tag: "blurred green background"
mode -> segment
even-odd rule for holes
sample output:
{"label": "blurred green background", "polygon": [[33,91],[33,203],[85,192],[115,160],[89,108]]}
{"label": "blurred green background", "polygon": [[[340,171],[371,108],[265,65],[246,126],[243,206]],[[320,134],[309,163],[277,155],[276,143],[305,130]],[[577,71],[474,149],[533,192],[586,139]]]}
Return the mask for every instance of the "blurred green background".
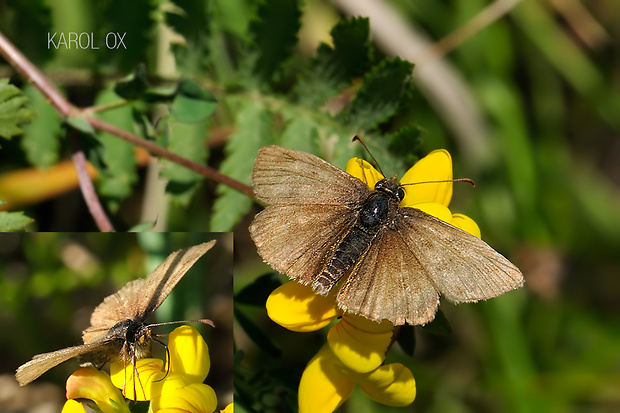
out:
{"label": "blurred green background", "polygon": [[[103,2],[98,6],[82,1],[7,1],[0,3],[0,29],[78,105],[91,105],[102,89],[143,63],[153,85],[165,85],[184,76],[212,91],[220,105],[204,126],[209,165],[248,184],[256,148],[274,142],[312,151],[343,168],[342,159],[362,153],[348,142],[355,132],[364,135],[388,174],[403,173],[415,157],[445,147],[453,154],[456,175],[475,179],[477,188],[457,184],[451,210],[468,214],[479,223],[484,239],[522,268],[527,283],[523,289],[485,303],[457,306],[441,304],[454,333],[444,337],[416,327],[417,346],[412,359],[395,347],[389,355],[410,367],[417,379],[418,397],[411,407],[394,411],[487,412],[603,412],[620,411],[620,190],[619,1],[547,0],[497,1],[498,6],[514,7],[487,27],[476,26],[452,49],[435,61],[428,48],[466,24],[471,24],[490,1],[474,0],[415,1],[309,0],[304,2],[221,0],[202,2],[165,1]],[[140,220],[143,205],[168,205],[170,209],[157,216],[175,230],[235,229],[235,292],[239,292],[268,271],[256,254],[246,229],[258,208],[249,198],[204,181],[188,203],[178,204],[145,195],[146,170],[138,168],[130,196],[121,200],[114,217],[128,228]],[[240,327],[236,336],[239,373],[253,385],[256,411],[285,411],[295,398],[296,384],[304,366],[324,341],[324,335],[288,333],[268,320],[261,305],[239,305],[237,309],[271,340],[257,346]],[[365,129],[331,113],[349,105],[367,73],[395,53],[414,63],[413,88],[389,117]],[[331,85],[313,63],[320,42],[331,42],[330,30],[349,15],[369,17],[373,59],[345,84]],[[77,190],[25,208],[39,229],[62,230],[92,228],[92,223]],[[45,47],[47,32],[60,31],[126,32],[130,51],[49,50]],[[18,139],[1,143],[0,166],[2,173],[30,166]],[[342,411],[361,412],[389,411],[356,393]],[[420,135],[404,142],[408,150],[393,149],[389,138],[409,124]],[[58,123],[49,120],[36,130],[60,136]],[[66,159],[66,142],[57,143],[58,159]],[[0,64],[0,77],[14,75],[8,65]],[[162,21],[176,33],[162,37]],[[271,32],[263,30],[265,21],[274,21]],[[168,12],[180,16],[178,21],[164,18]]]}
{"label": "blurred green background", "polygon": [[[212,319],[216,328],[193,323],[208,343],[211,359],[211,369],[206,382],[216,390],[221,409],[232,399],[232,317],[231,313],[232,263],[232,238],[230,234],[184,233],[105,234],[101,233],[48,233],[0,234],[0,324],[2,332],[0,382],[5,396],[0,403],[0,411],[35,411],[46,402],[63,401],[66,378],[79,367],[77,360],[70,360],[54,368],[27,386],[20,388],[12,376],[18,366],[28,361],[35,355],[83,343],[80,334],[89,325],[90,313],[107,296],[115,292],[129,281],[146,276],[173,251],[213,239],[219,241],[185,276],[149,321],[158,322],[204,318]],[[155,334],[166,334],[173,330],[174,326],[154,327]]]}

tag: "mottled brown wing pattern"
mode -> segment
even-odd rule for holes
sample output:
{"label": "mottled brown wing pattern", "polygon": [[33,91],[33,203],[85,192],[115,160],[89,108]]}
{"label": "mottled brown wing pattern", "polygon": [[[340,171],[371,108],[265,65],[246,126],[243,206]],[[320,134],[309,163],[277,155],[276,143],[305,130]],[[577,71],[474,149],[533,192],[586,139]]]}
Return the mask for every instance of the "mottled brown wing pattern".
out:
{"label": "mottled brown wing pattern", "polygon": [[424,275],[429,278],[441,295],[454,302],[474,302],[492,298],[522,286],[524,281],[523,276],[517,267],[479,238],[421,211],[413,208],[401,208],[402,218],[397,221],[397,228],[412,254],[421,262]]}
{"label": "mottled brown wing pattern", "polygon": [[439,304],[439,295],[434,285],[425,275],[423,266],[410,251],[398,232],[390,230],[383,230],[377,236],[367,251],[352,268],[348,277],[337,297],[339,307],[348,312],[360,315],[373,320],[379,321],[386,319],[396,325],[408,323],[414,325],[425,324],[433,319]]}
{"label": "mottled brown wing pattern", "polygon": [[293,204],[304,205],[308,204],[355,205],[362,199],[366,197],[370,190],[367,185],[338,168],[319,158],[310,154],[278,146],[267,146],[260,149],[254,166],[252,178],[255,193],[258,199],[269,205],[274,204]]}
{"label": "mottled brown wing pattern", "polygon": [[90,343],[104,338],[109,329],[119,322],[129,319],[142,321],[160,306],[180,280],[195,263],[200,258],[215,245],[215,240],[171,253],[147,278],[131,281],[117,292],[105,298],[103,302],[95,308],[91,316],[91,326],[83,331],[83,339],[85,343]]}
{"label": "mottled brown wing pattern", "polygon": [[346,207],[333,205],[318,205],[310,204],[302,206],[298,205],[278,204],[267,208],[256,216],[250,227],[250,233],[259,253],[274,269],[306,284],[311,283],[319,272],[324,268],[326,261],[354,222],[356,217],[353,211]]}
{"label": "mottled brown wing pattern", "polygon": [[105,346],[108,345],[106,341],[80,345],[34,356],[31,360],[18,368],[15,376],[20,385],[24,386],[37,378],[50,369],[65,361]]}

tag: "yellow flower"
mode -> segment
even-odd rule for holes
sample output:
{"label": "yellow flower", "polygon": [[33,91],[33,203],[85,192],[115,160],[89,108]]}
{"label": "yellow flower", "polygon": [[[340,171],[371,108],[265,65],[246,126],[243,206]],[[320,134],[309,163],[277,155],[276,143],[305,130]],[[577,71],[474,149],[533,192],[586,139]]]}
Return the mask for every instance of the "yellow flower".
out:
{"label": "yellow flower", "polygon": [[369,373],[360,374],[346,367],[342,362],[331,350],[326,344],[308,364],[302,375],[299,388],[299,412],[328,413],[332,412],[344,402],[351,394],[356,383],[360,383],[362,390],[372,399],[383,404],[393,406],[406,406],[412,403],[415,398],[416,392],[415,380],[410,370],[399,362],[382,366]]}
{"label": "yellow flower", "polygon": [[66,396],[68,400],[62,411],[66,413],[84,412],[84,407],[78,402],[71,399],[89,399],[94,401],[101,412],[105,413],[120,412],[129,412],[129,409],[119,390],[113,386],[108,374],[93,367],[86,367],[78,370],[69,377],[66,384]]}
{"label": "yellow flower", "polygon": [[[316,295],[310,287],[291,280],[273,291],[266,303],[268,315],[275,322],[293,331],[304,332],[321,329],[341,315],[341,320],[332,326],[327,335],[327,343],[309,363],[302,376],[299,389],[299,412],[331,412],[346,400],[352,392],[355,383],[359,383],[364,392],[374,400],[387,405],[404,406],[412,403],[416,395],[415,382],[411,371],[401,364],[383,365],[388,349],[392,345],[395,327],[386,320],[379,323],[351,314],[343,314],[335,302],[336,288],[327,296]],[[452,196],[452,159],[446,150],[435,150],[422,159],[406,172],[401,180],[405,194],[400,207],[410,207],[419,209],[479,237],[481,232],[473,219],[461,214],[452,214],[448,207]],[[346,172],[364,182],[371,188],[385,177],[367,162],[353,157],[347,164]]]}
{"label": "yellow flower", "polygon": [[[102,412],[130,412],[119,388],[125,397],[138,401],[151,400],[151,412],[198,412],[211,413],[215,411],[217,404],[216,394],[210,386],[202,384],[210,369],[210,361],[207,345],[197,330],[189,326],[180,326],[170,333],[168,341],[168,350],[170,357],[170,364],[165,372],[163,359],[145,358],[136,360],[135,366],[131,363],[127,365],[119,360],[110,364],[110,375],[93,368],[80,369],[71,376],[67,382],[67,399],[86,398],[94,401]],[[67,413],[80,412],[79,407],[72,402],[65,405]],[[137,380],[134,379],[134,371],[137,372]]]}

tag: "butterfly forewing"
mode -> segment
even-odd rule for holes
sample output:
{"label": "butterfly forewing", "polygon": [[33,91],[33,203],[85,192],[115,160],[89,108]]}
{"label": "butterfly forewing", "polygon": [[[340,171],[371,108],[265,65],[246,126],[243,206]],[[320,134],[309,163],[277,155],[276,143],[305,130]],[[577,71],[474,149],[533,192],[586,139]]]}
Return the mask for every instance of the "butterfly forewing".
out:
{"label": "butterfly forewing", "polygon": [[268,204],[278,204],[285,203],[303,206],[309,204],[322,204],[353,206],[358,204],[362,198],[366,197],[370,190],[364,183],[314,155],[277,146],[268,146],[260,149],[253,171],[252,179],[256,196],[262,201]]}
{"label": "butterfly forewing", "polygon": [[402,216],[397,222],[397,228],[411,252],[411,256],[419,260],[425,276],[429,278],[441,295],[454,302],[472,302],[492,298],[523,285],[523,276],[517,267],[479,238],[472,235],[419,210],[412,208],[401,208]]}
{"label": "butterfly forewing", "polygon": [[215,240],[174,252],[146,278],[131,281],[117,292],[105,298],[103,302],[95,308],[91,316],[91,326],[83,332],[83,341],[87,343],[103,338],[108,331],[117,323],[129,319],[143,321],[160,306],[181,279],[200,257],[213,247]]}
{"label": "butterfly forewing", "polygon": [[47,353],[40,354],[33,357],[33,359],[18,368],[15,376],[20,385],[23,386],[31,382],[36,379],[48,370],[70,359],[98,349],[107,345],[106,341],[99,342],[75,346]]}

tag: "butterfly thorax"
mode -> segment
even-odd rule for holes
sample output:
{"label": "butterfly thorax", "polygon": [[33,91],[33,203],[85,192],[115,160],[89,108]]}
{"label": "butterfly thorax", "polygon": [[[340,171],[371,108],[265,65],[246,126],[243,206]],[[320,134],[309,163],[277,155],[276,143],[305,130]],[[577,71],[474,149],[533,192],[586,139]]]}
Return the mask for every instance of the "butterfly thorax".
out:
{"label": "butterfly thorax", "polygon": [[357,220],[347,233],[345,233],[341,241],[337,243],[330,257],[326,257],[326,264],[312,285],[314,290],[319,294],[326,295],[351,268],[366,251],[382,228],[392,226],[396,218],[400,202],[404,196],[404,192],[399,184],[391,179],[385,179],[378,182],[365,200],[360,204],[357,214]]}
{"label": "butterfly thorax", "polygon": [[109,361],[113,361],[118,359],[129,362],[135,359],[149,356],[151,352],[151,342],[149,339],[151,332],[147,325],[140,321],[131,319],[119,322],[110,328],[103,339],[107,344],[98,349],[86,354],[80,356],[80,364],[84,366],[89,365],[94,366],[99,368]]}

